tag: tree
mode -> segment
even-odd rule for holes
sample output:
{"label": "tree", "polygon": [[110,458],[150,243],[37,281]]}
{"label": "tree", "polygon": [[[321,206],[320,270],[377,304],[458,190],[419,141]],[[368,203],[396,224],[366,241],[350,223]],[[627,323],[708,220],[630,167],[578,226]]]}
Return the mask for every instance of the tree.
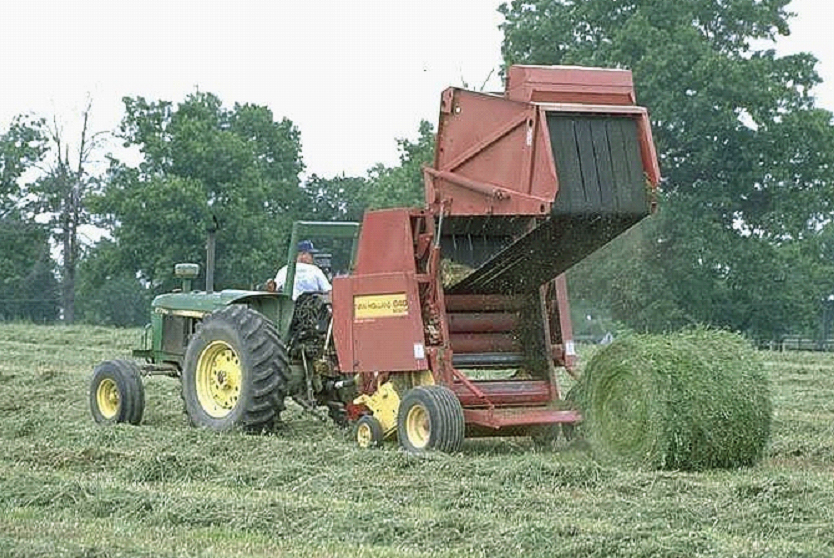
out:
{"label": "tree", "polygon": [[44,122],[40,119],[21,116],[14,119],[8,130],[0,135],[0,320],[26,320],[36,322],[52,322],[60,315],[57,300],[57,283],[54,275],[46,227],[37,223],[24,211],[26,204],[26,191],[22,176],[41,160],[45,151]]}
{"label": "tree", "polygon": [[361,221],[364,212],[368,204],[367,200],[369,184],[368,178],[358,177],[337,176],[328,179],[312,174],[303,185],[305,199],[302,203],[298,213],[305,219],[323,221]]}
{"label": "tree", "polygon": [[150,309],[150,299],[148,291],[137,278],[135,273],[121,265],[119,252],[114,242],[109,239],[102,239],[94,246],[87,250],[78,266],[77,309],[79,318],[87,323],[120,327],[139,326],[147,323]]}
{"label": "tree", "polygon": [[20,209],[23,196],[20,180],[23,174],[41,160],[46,150],[44,130],[44,121],[30,116],[18,116],[12,122],[8,130],[0,135],[0,218],[4,218]]}
{"label": "tree", "polygon": [[[799,281],[775,281],[788,261],[801,276],[818,277],[819,257],[806,249],[832,215],[834,148],[831,114],[815,107],[812,89],[820,80],[811,54],[778,57],[773,50],[760,47],[789,32],[788,0],[694,0],[690,2],[667,0],[582,1],[556,0],[514,1],[500,6],[505,18],[503,52],[506,63],[571,64],[629,68],[634,72],[639,102],[649,107],[663,175],[664,207],[652,225],[644,224],[644,241],[616,240],[617,256],[628,260],[614,266],[583,267],[576,283],[614,284],[617,275],[643,278],[629,283],[627,293],[610,287],[603,291],[604,304],[628,297],[626,321],[635,315],[634,307],[647,308],[646,291],[662,284],[660,304],[675,325],[685,321],[703,321],[768,336],[785,327],[806,327],[803,313],[831,287],[830,281],[809,286]],[[647,329],[664,329],[671,323],[653,320],[631,324]]]}
{"label": "tree", "polygon": [[0,293],[0,320],[22,320],[40,323],[53,322],[59,318],[59,307],[58,284],[54,274],[53,263],[50,257],[49,232],[45,227],[28,220],[21,219],[18,215],[6,215],[0,222]]}
{"label": "tree", "polygon": [[435,142],[435,136],[432,124],[424,120],[419,124],[417,141],[412,141],[406,138],[398,138],[399,165],[388,167],[379,163],[367,171],[367,178],[340,176],[328,179],[312,174],[303,187],[305,195],[304,207],[318,220],[361,220],[363,212],[367,209],[378,209],[396,207],[422,207],[424,203],[423,167],[433,162]]}
{"label": "tree", "polygon": [[418,138],[413,142],[405,138],[396,139],[400,155],[400,166],[390,167],[377,165],[369,170],[369,182],[367,198],[368,207],[374,209],[396,207],[422,207],[424,203],[424,191],[422,167],[433,162],[435,141],[433,125],[424,119],[419,125]]}
{"label": "tree", "polygon": [[106,178],[106,187],[95,203],[96,211],[111,228],[121,268],[138,273],[138,279],[157,293],[176,287],[173,271],[174,263],[188,261],[203,262],[206,229],[218,223],[216,283],[218,287],[250,287],[273,275],[286,252],[288,233],[301,197],[299,174],[303,169],[300,153],[300,134],[290,120],[275,121],[270,110],[265,107],[247,104],[226,109],[215,95],[199,92],[190,95],[176,106],[166,101],[150,102],[141,97],[124,99],[126,112],[120,130],[126,146],[139,148],[144,158],[136,169],[114,159]]}
{"label": "tree", "polygon": [[98,183],[96,178],[90,174],[88,167],[91,163],[93,155],[100,147],[104,132],[91,132],[89,126],[92,104],[90,100],[82,113],[82,124],[77,151],[72,153],[62,128],[56,118],[48,129],[49,145],[52,156],[43,176],[31,185],[28,192],[35,198],[31,205],[32,210],[38,214],[49,215],[48,224],[61,248],[61,303],[64,323],[73,323],[75,319],[76,270],[81,253],[81,246],[78,229],[83,225],[90,223],[91,217],[87,207],[88,198],[93,192]]}
{"label": "tree", "polygon": [[[314,174],[302,186],[303,194],[298,213],[300,218],[324,221],[361,221],[365,210],[395,207],[420,207],[424,205],[422,167],[433,160],[435,138],[432,125],[423,120],[419,127],[417,140],[413,142],[405,138],[396,139],[400,155],[399,165],[390,167],[379,164],[369,170],[366,177],[337,176],[332,178],[324,178]],[[332,260],[337,269],[346,269],[351,256],[350,243],[318,239],[315,245],[332,254]]]}

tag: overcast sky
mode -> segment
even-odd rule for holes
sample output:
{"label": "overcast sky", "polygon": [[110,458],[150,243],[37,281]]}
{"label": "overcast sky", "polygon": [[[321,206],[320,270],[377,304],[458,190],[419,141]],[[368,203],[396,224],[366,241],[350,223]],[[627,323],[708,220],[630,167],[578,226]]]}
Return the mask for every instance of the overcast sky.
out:
{"label": "overcast sky", "polygon": [[[500,65],[501,17],[495,10],[502,0],[239,0],[235,2],[204,0],[2,0],[0,7],[0,130],[5,129],[14,115],[26,112],[58,116],[70,135],[89,96],[93,99],[93,130],[115,129],[120,121],[123,95],[178,101],[197,89],[216,93],[229,107],[235,102],[269,105],[277,118],[288,117],[300,128],[307,173],[361,175],[375,163],[394,164],[397,160],[395,137],[414,137],[421,118],[436,122],[439,94],[445,86],[467,84],[479,88],[486,80],[488,91],[502,88],[496,74]],[[816,92],[821,105],[834,111],[834,7],[829,0],[793,0],[790,9],[798,15],[792,22],[793,35],[779,42],[779,52],[810,51],[820,60],[818,70],[825,81]]]}

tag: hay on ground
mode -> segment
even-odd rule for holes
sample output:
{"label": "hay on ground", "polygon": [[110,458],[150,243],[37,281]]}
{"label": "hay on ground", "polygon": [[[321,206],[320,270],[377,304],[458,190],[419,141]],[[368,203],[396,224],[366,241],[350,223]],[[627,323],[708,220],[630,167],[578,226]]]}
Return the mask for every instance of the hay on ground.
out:
{"label": "hay on ground", "polygon": [[668,335],[633,335],[618,340],[594,355],[585,370],[576,396],[585,418],[582,430],[598,455],[654,469],[700,470],[710,468],[731,468],[755,464],[762,456],[769,437],[772,417],[769,382],[758,354],[742,337],[726,332],[701,328]]}
{"label": "hay on ground", "polygon": [[461,281],[464,279],[474,271],[474,269],[464,264],[453,261],[449,259],[442,259],[440,264],[441,272],[441,281],[443,286],[448,288]]}

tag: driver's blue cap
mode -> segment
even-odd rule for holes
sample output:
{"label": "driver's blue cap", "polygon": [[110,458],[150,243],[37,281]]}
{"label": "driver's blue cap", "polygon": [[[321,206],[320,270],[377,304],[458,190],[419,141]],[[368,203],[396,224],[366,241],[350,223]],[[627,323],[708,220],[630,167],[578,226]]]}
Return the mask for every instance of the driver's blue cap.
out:
{"label": "driver's blue cap", "polygon": [[300,252],[315,253],[316,251],[313,244],[310,240],[303,240],[298,243],[297,247],[297,251]]}

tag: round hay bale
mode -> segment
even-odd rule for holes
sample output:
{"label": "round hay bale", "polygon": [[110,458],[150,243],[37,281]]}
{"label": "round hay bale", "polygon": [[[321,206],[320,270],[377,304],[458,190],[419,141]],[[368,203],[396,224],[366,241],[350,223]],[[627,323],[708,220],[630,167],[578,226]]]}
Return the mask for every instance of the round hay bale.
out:
{"label": "round hay bale", "polygon": [[741,336],[722,331],[700,328],[667,335],[633,335],[618,340],[596,353],[587,366],[578,386],[577,400],[584,415],[583,432],[597,455],[654,469],[699,470],[710,468],[731,468],[755,464],[762,456],[769,437],[772,417],[769,382],[758,354]]}

